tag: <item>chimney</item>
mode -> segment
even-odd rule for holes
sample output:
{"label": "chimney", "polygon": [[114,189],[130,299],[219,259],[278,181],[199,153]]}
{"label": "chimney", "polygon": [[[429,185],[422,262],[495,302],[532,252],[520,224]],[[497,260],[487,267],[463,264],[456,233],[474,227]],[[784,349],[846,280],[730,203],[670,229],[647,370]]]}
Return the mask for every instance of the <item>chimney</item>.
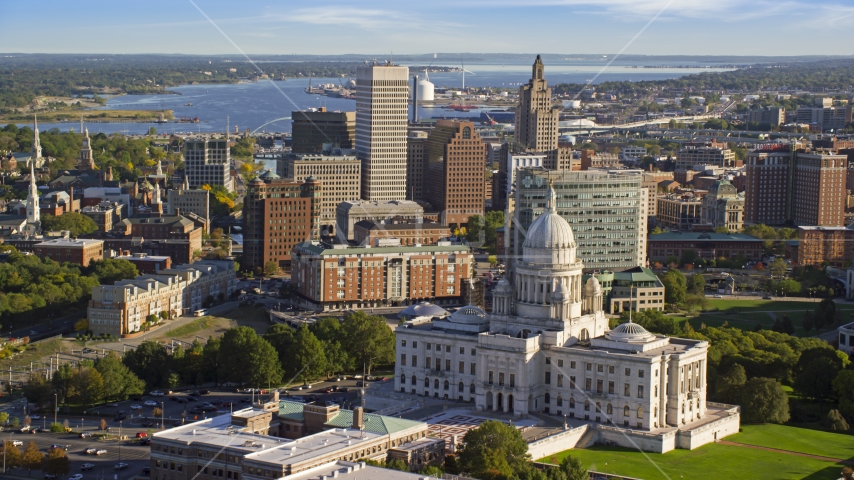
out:
{"label": "chimney", "polygon": [[279,402],[279,391],[274,389],[271,395],[271,401],[276,403],[277,405]]}
{"label": "chimney", "polygon": [[180,216],[181,214],[181,210],[180,208],[176,208],[174,209],[174,213],[176,216]]}
{"label": "chimney", "polygon": [[363,417],[364,417],[363,407],[359,406],[353,410],[353,421],[352,428],[361,430],[364,425],[364,421]]}

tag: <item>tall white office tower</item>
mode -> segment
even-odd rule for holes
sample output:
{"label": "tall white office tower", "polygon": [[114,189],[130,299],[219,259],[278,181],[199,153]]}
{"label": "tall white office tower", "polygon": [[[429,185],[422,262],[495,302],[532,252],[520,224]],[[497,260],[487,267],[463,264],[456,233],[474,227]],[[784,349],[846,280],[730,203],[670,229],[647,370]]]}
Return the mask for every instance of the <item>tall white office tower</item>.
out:
{"label": "tall white office tower", "polygon": [[408,80],[408,67],[396,66],[389,63],[382,65],[366,65],[357,67],[356,105],[356,146],[357,154],[362,163],[361,195],[363,200],[376,201],[402,200],[406,198],[407,140],[408,106],[409,91]]}

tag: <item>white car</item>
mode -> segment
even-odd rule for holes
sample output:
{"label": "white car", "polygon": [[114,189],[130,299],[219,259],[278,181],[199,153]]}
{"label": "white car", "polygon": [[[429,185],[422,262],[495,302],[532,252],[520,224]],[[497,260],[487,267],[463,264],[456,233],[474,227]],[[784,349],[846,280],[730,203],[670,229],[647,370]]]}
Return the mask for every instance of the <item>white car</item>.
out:
{"label": "white car", "polygon": [[105,449],[98,449],[97,451],[96,449],[95,455],[103,455],[107,453],[107,450]]}
{"label": "white car", "polygon": [[83,479],[83,475],[81,474],[74,474],[67,479],[70,480],[81,480]]}
{"label": "white car", "polygon": [[23,446],[23,442],[19,440],[16,440],[12,441],[13,446]]}
{"label": "white car", "polygon": [[142,408],[143,407],[137,404],[133,404],[135,405],[131,405],[130,408],[132,410],[141,410]]}
{"label": "white car", "polygon": [[122,470],[128,467],[128,464],[126,463],[116,463],[114,467],[115,470]]}
{"label": "white car", "polygon": [[155,407],[159,405],[159,403],[151,400],[143,402],[145,403],[143,404],[148,407]]}
{"label": "white car", "polygon": [[43,418],[39,415],[35,414],[33,415],[31,415],[30,418],[32,420],[37,420]]}
{"label": "white car", "polygon": [[164,396],[164,392],[157,390],[149,392],[149,395],[157,397],[162,396]]}
{"label": "white car", "polygon": [[81,465],[81,470],[84,471],[93,470],[95,466],[94,464],[89,463],[85,463]]}

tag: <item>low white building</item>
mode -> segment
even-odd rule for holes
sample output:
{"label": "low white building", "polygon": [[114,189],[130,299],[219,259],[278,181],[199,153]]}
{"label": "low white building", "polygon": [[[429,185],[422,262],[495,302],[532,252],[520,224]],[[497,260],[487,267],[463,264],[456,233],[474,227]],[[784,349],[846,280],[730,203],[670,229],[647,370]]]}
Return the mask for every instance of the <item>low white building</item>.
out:
{"label": "low white building", "polygon": [[662,452],[677,448],[693,448],[738,431],[739,419],[737,407],[706,404],[707,342],[651,334],[639,325],[627,322],[610,331],[603,309],[603,290],[595,276],[582,283],[583,262],[576,257],[576,244],[570,224],[557,213],[555,190],[548,188],[548,210],[531,224],[522,248],[522,258],[513,264],[509,282],[503,278],[494,290],[491,316],[474,306],[462,308],[446,318],[397,329],[395,389],[401,392],[475,403],[478,410],[496,411],[522,416],[530,412],[579,419],[595,424],[598,437],[618,444]]}

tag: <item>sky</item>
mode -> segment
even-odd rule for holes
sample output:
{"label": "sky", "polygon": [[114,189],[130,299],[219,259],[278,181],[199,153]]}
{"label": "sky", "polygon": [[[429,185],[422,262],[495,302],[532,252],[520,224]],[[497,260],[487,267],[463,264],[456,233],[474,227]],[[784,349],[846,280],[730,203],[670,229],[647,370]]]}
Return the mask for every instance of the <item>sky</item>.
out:
{"label": "sky", "polygon": [[137,1],[95,0],[0,0],[0,53],[172,53],[195,54],[376,54],[390,52],[405,54],[427,54],[437,52],[518,53],[692,55],[851,55],[854,38],[854,0],[420,0],[335,1],[213,0],[155,0]]}

